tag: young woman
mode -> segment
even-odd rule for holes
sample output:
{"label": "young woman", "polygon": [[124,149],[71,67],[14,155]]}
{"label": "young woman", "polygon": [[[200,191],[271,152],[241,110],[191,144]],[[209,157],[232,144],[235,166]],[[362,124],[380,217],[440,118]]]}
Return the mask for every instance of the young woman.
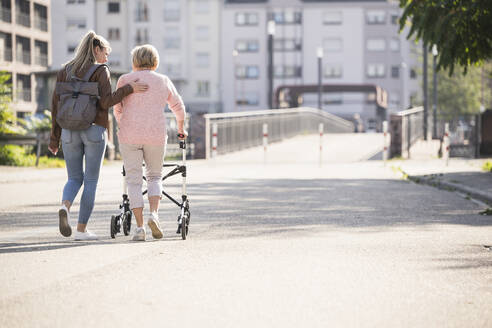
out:
{"label": "young woman", "polygon": [[[54,91],[52,99],[52,125],[49,149],[53,154],[57,154],[61,142],[68,175],[68,180],[63,190],[62,205],[59,211],[59,229],[62,235],[68,238],[72,233],[69,217],[70,207],[83,183],[84,187],[81,198],[77,229],[75,233],[75,240],[93,240],[98,238],[95,234],[87,230],[86,226],[93,209],[100,169],[105,151],[107,141],[108,115],[108,108],[118,103],[126,96],[132,93],[144,92],[148,88],[147,84],[131,80],[113,93],[111,90],[110,73],[107,67],[101,66],[94,72],[89,81],[98,83],[99,99],[97,103],[97,114],[94,122],[88,129],[79,131],[62,129],[57,123],[56,119],[59,102],[59,97]],[[75,57],[65,65],[57,74],[57,82],[67,81],[67,65],[75,76],[82,78],[93,64],[103,64],[107,62],[111,49],[107,40],[90,30],[82,39],[77,47]],[[85,159],[85,172],[83,163]]]}
{"label": "young woman", "polygon": [[158,217],[159,202],[161,198],[162,178],[162,169],[165,153],[167,138],[164,110],[167,103],[176,118],[178,127],[178,132],[186,138],[187,134],[184,129],[185,109],[182,99],[170,79],[166,76],[155,72],[159,63],[159,56],[157,51],[152,45],[144,45],[132,49],[132,57],[133,71],[120,77],[117,86],[122,86],[135,79],[148,83],[149,89],[145,94],[132,94],[114,107],[114,112],[119,128],[118,136],[120,145],[120,149],[126,173],[130,206],[136,218],[137,226],[132,240],[145,241],[146,233],[143,223],[143,212],[144,202],[142,194],[142,165],[145,161],[148,196],[151,214],[147,221],[154,238],[159,239],[163,236]]}

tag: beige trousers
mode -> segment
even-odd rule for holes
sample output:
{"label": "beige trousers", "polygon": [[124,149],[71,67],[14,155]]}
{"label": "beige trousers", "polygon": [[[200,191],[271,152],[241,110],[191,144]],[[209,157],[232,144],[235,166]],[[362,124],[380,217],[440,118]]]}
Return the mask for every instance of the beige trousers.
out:
{"label": "beige trousers", "polygon": [[131,209],[144,207],[144,202],[142,192],[143,177],[142,166],[143,162],[145,162],[146,179],[147,183],[148,196],[161,196],[162,188],[162,170],[166,149],[166,145],[146,145],[124,144],[120,144],[120,150],[124,165],[126,176],[126,180],[128,187],[128,193]]}

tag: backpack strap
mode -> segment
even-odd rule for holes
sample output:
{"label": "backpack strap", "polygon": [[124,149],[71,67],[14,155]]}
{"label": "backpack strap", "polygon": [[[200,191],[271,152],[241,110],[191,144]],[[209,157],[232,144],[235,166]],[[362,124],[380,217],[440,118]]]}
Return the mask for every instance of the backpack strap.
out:
{"label": "backpack strap", "polygon": [[104,66],[110,68],[105,64],[93,64],[88,70],[85,74],[82,80],[86,82],[88,82],[91,77],[99,67]]}

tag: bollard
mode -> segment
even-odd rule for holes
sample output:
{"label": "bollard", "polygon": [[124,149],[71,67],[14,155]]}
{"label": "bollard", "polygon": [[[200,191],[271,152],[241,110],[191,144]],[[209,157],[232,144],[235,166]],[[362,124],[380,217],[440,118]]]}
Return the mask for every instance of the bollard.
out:
{"label": "bollard", "polygon": [[388,123],[387,121],[383,121],[383,161],[385,166],[386,164],[386,163],[388,159]]}
{"label": "bollard", "polygon": [[268,125],[269,124],[265,123],[263,125],[263,139],[264,157],[264,163],[266,163],[267,159],[267,154],[268,136]]}
{"label": "bollard", "polygon": [[319,154],[319,165],[321,168],[322,164],[322,153],[323,139],[324,125],[323,123],[319,123],[319,133],[320,137]]}
{"label": "bollard", "polygon": [[448,166],[449,162],[450,143],[449,136],[449,123],[445,123],[445,129],[443,139],[443,158],[445,161],[445,165]]}
{"label": "bollard", "polygon": [[212,128],[212,158],[216,158],[217,154],[217,141],[218,131],[218,127],[217,123],[213,123]]}

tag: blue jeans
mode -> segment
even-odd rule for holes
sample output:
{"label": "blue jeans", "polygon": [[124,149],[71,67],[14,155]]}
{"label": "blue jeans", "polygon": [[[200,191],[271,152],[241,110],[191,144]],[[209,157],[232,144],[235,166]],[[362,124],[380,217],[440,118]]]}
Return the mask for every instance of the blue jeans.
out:
{"label": "blue jeans", "polygon": [[[62,147],[68,175],[68,180],[63,191],[63,201],[68,201],[72,204],[83,183],[84,187],[80,203],[80,207],[78,223],[86,225],[93,210],[96,191],[100,170],[105,151],[107,141],[106,128],[96,125],[91,125],[88,129],[80,131],[62,129],[61,137]],[[84,158],[85,154],[85,173],[83,164]]]}

